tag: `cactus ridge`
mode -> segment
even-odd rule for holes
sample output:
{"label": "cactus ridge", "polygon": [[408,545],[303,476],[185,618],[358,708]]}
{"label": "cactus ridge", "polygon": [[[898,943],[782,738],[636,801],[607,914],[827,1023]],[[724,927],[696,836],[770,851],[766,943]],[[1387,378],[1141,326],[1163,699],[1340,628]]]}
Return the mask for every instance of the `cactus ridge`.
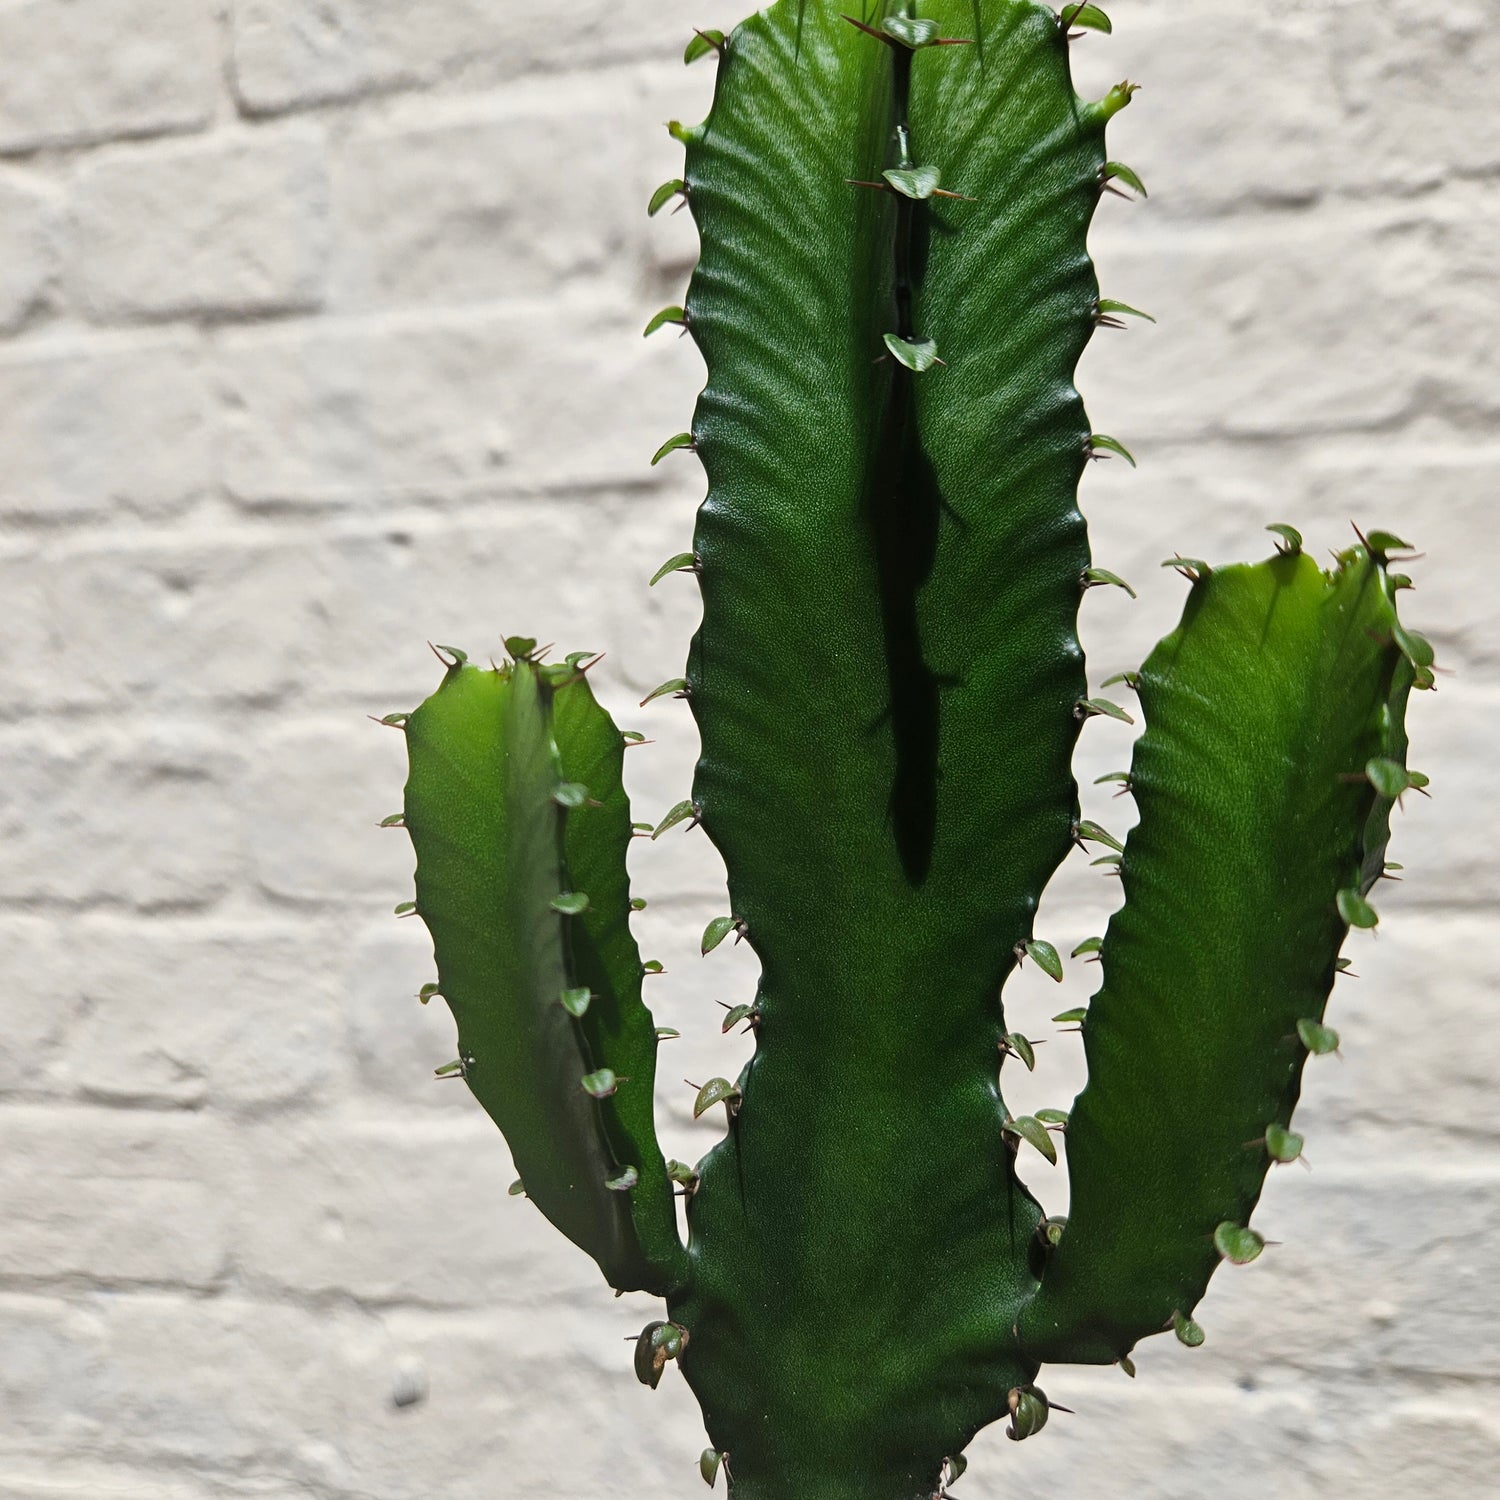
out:
{"label": "cactus ridge", "polygon": [[[491,673],[442,647],[443,685],[417,712],[380,720],[406,732],[412,765],[401,825],[418,850],[416,914],[432,929],[441,993],[458,1021],[461,1076],[508,1137],[526,1195],[599,1263],[613,1286],[661,1294],[667,1311],[634,1338],[636,1374],[653,1389],[675,1361],[701,1403],[711,1442],[699,1470],[743,1500],[935,1500],[963,1471],[962,1449],[989,1422],[1025,1441],[1061,1410],[1036,1384],[1044,1363],[1132,1363],[1138,1339],[1170,1330],[1188,1350],[1205,1342],[1194,1313],[1216,1268],[1276,1253],[1251,1220],[1269,1170],[1303,1155],[1292,1121],[1305,1062],[1340,1046],[1324,1015],[1349,930],[1373,927],[1394,805],[1427,781],[1405,767],[1407,695],[1435,685],[1432,647],[1397,618],[1394,535],[1371,531],[1321,572],[1285,524],[1269,561],[1220,568],[1179,554],[1164,562],[1192,585],[1180,626],[1118,683],[1145,718],[1130,770],[1102,777],[1139,806],[1128,841],[1081,814],[1071,757],[1089,719],[1136,720],[1124,704],[1090,691],[1076,625],[1088,589],[1134,587],[1092,560],[1076,488],[1091,460],[1136,456],[1088,421],[1073,372],[1094,331],[1148,316],[1100,293],[1085,239],[1102,194],[1146,196],[1140,176],[1105,152],[1106,129],[1136,85],[1087,102],[1071,84],[1070,46],[1112,30],[1099,6],[997,0],[778,0],[731,33],[695,32],[684,60],[717,60],[715,103],[701,126],[670,125],[687,163],[649,202],[691,209],[702,252],[685,297],[647,325],[681,324],[708,367],[692,424],[654,455],[696,454],[709,482],[692,541],[649,580],[689,573],[704,603],[685,669],[641,700],[658,713],[685,699],[703,743],[691,792],[656,823],[632,823],[620,776],[628,744],[591,695],[586,653],[549,667],[526,639]],[[640,997],[644,965],[631,935],[627,845],[700,826],[725,859],[731,907],[704,930],[701,953],[748,942],[761,966],[754,998],[723,1004],[722,1030],[753,1033],[756,1050],[741,1075],[694,1082],[693,1116],[721,1119],[727,1133],[696,1167],[661,1160],[651,1115],[658,1032]],[[1102,988],[1054,1021],[1083,1038],[1090,1080],[1071,1107],[1013,1115],[998,1086],[1004,1064],[1034,1069],[1038,1041],[1007,1026],[1000,992],[1020,962],[1061,980],[1063,957],[1033,926],[1043,887],[1075,846],[1123,884],[1124,907],[1070,956],[1101,963]],[[1057,1166],[1065,1140],[1071,1213],[1049,1218],[1015,1170],[1023,1150]],[[673,1193],[684,1198],[689,1241],[679,1240]]]}

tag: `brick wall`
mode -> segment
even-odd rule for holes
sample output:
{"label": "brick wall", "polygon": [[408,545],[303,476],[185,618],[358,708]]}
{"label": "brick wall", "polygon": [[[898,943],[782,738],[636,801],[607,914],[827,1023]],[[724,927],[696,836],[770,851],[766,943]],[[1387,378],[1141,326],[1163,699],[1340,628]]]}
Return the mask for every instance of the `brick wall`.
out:
{"label": "brick wall", "polygon": [[[642,816],[685,794],[694,748],[680,704],[637,714],[633,700],[679,668],[696,609],[689,581],[643,588],[655,563],[685,545],[702,480],[690,459],[647,469],[656,442],[685,424],[702,371],[690,344],[638,338],[645,316],[679,293],[694,252],[688,217],[647,222],[643,201],[680,160],[660,122],[704,109],[712,70],[675,64],[689,26],[732,22],[726,0],[587,0],[557,9],[502,0],[2,0],[0,26],[0,954],[0,1500],[130,1496],[141,1500],[696,1495],[697,1413],[675,1375],[653,1396],[632,1380],[626,1343],[649,1304],[611,1299],[586,1261],[513,1200],[503,1143],[463,1093],[430,1078],[453,1051],[447,1019],[411,998],[430,970],[421,931],[387,915],[409,889],[409,846],[372,825],[399,802],[403,744],[363,716],[412,706],[437,677],[426,639],[491,650],[503,630],[607,650],[603,694],[661,742],[630,761]],[[1266,523],[1294,518],[1319,550],[1346,541],[1351,516],[1395,526],[1429,550],[1412,611],[1456,674],[1415,705],[1414,756],[1438,794],[1400,820],[1394,856],[1409,867],[1334,1004],[1346,1058],[1315,1067],[1303,1119],[1315,1172],[1278,1171],[1258,1222],[1283,1245],[1251,1271],[1220,1277],[1202,1308],[1206,1348],[1145,1347],[1134,1386],[1116,1372],[1055,1372],[1051,1392],[1081,1412],[1019,1450],[987,1434],[962,1492],[1254,1497],[1492,1496],[1500,1453],[1500,1199],[1496,917],[1500,870],[1488,847],[1500,675],[1495,496],[1500,135],[1490,125],[1500,37],[1489,0],[1271,0],[1255,8],[1116,0],[1117,37],[1080,44],[1080,83],[1098,91],[1127,73],[1148,85],[1112,137],[1153,189],[1149,206],[1106,201],[1094,240],[1107,293],[1154,311],[1160,326],[1099,337],[1081,374],[1096,424],[1129,440],[1143,470],[1101,465],[1085,484],[1099,562],[1146,586],[1141,603],[1091,594],[1084,622],[1095,680],[1132,665],[1175,616],[1184,588],[1155,564],[1172,551],[1223,558],[1263,552]],[[711,1143],[671,1079],[736,1069],[709,1011],[754,982],[747,954],[690,957],[722,871],[699,835],[640,852],[645,947],[669,962],[657,1015],[689,1033],[665,1074],[661,1127],[679,1157]],[[1049,893],[1044,930],[1063,941],[1097,930],[1114,888],[1077,862]],[[1077,1051],[1057,1044],[1015,1104],[1063,1103],[1079,1084]],[[1083,779],[1121,763],[1126,733],[1106,724],[1084,736]],[[1031,974],[1014,985],[1016,1023],[1039,1029],[1058,993]]]}

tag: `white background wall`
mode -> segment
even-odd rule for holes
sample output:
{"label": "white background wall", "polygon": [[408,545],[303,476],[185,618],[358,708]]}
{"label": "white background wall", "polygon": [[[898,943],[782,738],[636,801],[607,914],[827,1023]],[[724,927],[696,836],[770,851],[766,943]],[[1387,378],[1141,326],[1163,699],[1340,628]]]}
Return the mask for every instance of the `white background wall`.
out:
{"label": "white background wall", "polygon": [[[688,216],[648,222],[644,199],[681,159],[661,122],[703,112],[713,69],[676,64],[689,27],[735,20],[726,0],[221,0],[3,0],[0,9],[0,1497],[317,1497],[697,1496],[700,1426],[675,1372],[653,1397],[632,1379],[627,1342],[651,1304],[612,1300],[589,1264],[516,1200],[503,1142],[462,1090],[430,1077],[453,1053],[450,1022],[412,997],[431,972],[421,929],[388,916],[409,890],[409,845],[373,824],[399,804],[403,742],[363,716],[413,706],[438,680],[428,638],[491,652],[506,631],[610,652],[595,681],[624,720],[659,737],[629,763],[642,817],[685,796],[694,748],[683,705],[632,706],[680,665],[697,610],[689,579],[644,589],[654,565],[687,544],[702,477],[690,457],[648,470],[655,444],[686,425],[702,372],[690,343],[638,337],[646,316],[680,294],[695,248]],[[1149,205],[1105,200],[1095,238],[1106,293],[1152,310],[1161,325],[1097,338],[1080,376],[1096,425],[1132,444],[1142,472],[1102,464],[1085,482],[1098,560],[1144,587],[1140,604],[1101,590],[1084,607],[1094,681],[1137,663],[1186,593],[1161,557],[1262,555],[1267,522],[1295,519],[1318,551],[1347,542],[1351,517],[1399,529],[1429,551],[1409,613],[1455,672],[1413,706],[1414,757],[1437,794],[1400,819],[1393,856],[1409,867],[1332,1006],[1346,1056],[1313,1066],[1302,1121],[1315,1171],[1278,1170],[1257,1222],[1283,1246],[1215,1284],[1201,1311],[1206,1347],[1146,1346],[1134,1385],[1115,1371],[1052,1371],[1048,1390],[1080,1412],[1020,1449],[986,1435],[959,1493],[1190,1497],[1500,1495],[1500,1070],[1494,736],[1500,728],[1500,549],[1495,548],[1500,22],[1489,0],[1269,0],[1254,6],[1115,0],[1116,37],[1079,44],[1079,85],[1098,93],[1126,73],[1147,85],[1111,138],[1153,189]],[[722,871],[700,834],[638,850],[644,948],[668,961],[656,1013],[688,1034],[664,1060],[661,1122],[668,1150],[691,1158],[712,1142],[675,1078],[735,1071],[743,1049],[718,1039],[715,1000],[751,994],[749,955],[692,956]],[[1075,859],[1056,883],[1039,930],[1063,944],[1096,931],[1117,888]],[[1059,1037],[1015,1104],[1065,1103],[1079,1083],[1077,1041]],[[1085,970],[1060,993],[1033,974],[1015,983],[1012,1014],[1022,1030],[1088,994]],[[1124,764],[1126,732],[1090,726],[1081,778]],[[1129,808],[1090,791],[1087,811],[1123,829]]]}

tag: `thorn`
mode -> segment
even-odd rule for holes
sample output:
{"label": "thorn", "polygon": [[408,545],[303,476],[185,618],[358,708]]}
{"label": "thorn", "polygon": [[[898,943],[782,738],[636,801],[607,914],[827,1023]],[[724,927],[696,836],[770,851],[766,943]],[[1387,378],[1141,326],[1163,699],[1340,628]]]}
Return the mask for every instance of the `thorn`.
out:
{"label": "thorn", "polygon": [[467,653],[457,648],[438,645],[428,642],[429,648],[448,671],[456,670],[467,663],[468,659]]}
{"label": "thorn", "polygon": [[688,43],[684,53],[684,63],[689,65],[712,52],[716,52],[721,61],[726,51],[726,38],[722,31],[715,29],[705,30],[694,27],[694,40]]}
{"label": "thorn", "polygon": [[1162,568],[1172,568],[1195,585],[1211,576],[1213,571],[1212,567],[1201,559],[1187,558],[1178,554],[1160,564]]}
{"label": "thorn", "polygon": [[396,829],[405,828],[405,818],[404,813],[398,813],[387,817],[380,821],[377,826],[382,829]]}
{"label": "thorn", "polygon": [[384,727],[389,727],[404,731],[411,715],[410,713],[393,713],[380,717],[373,715],[366,715],[370,720]]}
{"label": "thorn", "polygon": [[688,189],[684,180],[679,178],[663,183],[653,194],[648,204],[648,215],[654,218],[672,197],[681,197],[684,202],[677,207],[684,206],[687,200]]}
{"label": "thorn", "polygon": [[1107,434],[1091,434],[1085,446],[1087,456],[1092,460],[1098,460],[1106,454],[1114,454],[1124,459],[1133,469],[1138,467],[1136,460],[1130,451],[1117,439]]}

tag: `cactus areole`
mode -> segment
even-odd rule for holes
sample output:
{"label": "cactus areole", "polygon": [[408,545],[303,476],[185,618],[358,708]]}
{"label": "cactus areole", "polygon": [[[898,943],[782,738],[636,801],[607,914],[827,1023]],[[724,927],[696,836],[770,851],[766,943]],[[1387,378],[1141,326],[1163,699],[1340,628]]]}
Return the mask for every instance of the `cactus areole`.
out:
{"label": "cactus areole", "polygon": [[[685,325],[709,370],[691,427],[657,455],[692,450],[709,478],[691,547],[662,568],[696,578],[704,612],[682,676],[651,696],[686,698],[703,742],[692,792],[655,831],[700,823],[727,863],[731,910],[704,933],[705,954],[732,936],[754,948],[762,978],[725,1023],[753,1027],[756,1053],[739,1078],[701,1083],[696,1110],[722,1118],[728,1133],[696,1168],[663,1161],[652,1119],[658,1032],[644,1004],[625,854],[635,832],[620,776],[626,740],[592,696],[585,654],[549,663],[524,639],[491,671],[449,650],[439,690],[398,726],[411,755],[403,817],[417,852],[415,911],[432,930],[439,992],[457,1019],[460,1076],[506,1134],[525,1197],[598,1262],[611,1284],[665,1300],[634,1349],[636,1374],[653,1387],[675,1363],[701,1402],[711,1445],[700,1468],[744,1500],[928,1500],[958,1475],[969,1439],[995,1420],[1023,1440],[1048,1425],[1044,1363],[1124,1364],[1143,1336],[1203,1342],[1194,1311],[1218,1265],[1251,1263],[1266,1245],[1249,1223],[1268,1170],[1302,1153],[1291,1123],[1305,1061],[1339,1044],[1323,1017],[1349,927],[1372,927],[1393,803],[1426,780],[1405,768],[1408,690],[1433,686],[1432,649],[1397,620],[1393,535],[1360,536],[1323,571],[1284,525],[1268,561],[1225,567],[1172,558],[1191,585],[1182,623],[1132,675],[1145,725],[1124,783],[1141,815],[1126,846],[1080,816],[1071,755],[1088,718],[1127,711],[1090,693],[1075,625],[1085,589],[1124,581],[1093,564],[1075,493],[1089,458],[1128,451],[1090,426],[1072,374],[1094,330],[1136,310],[1100,297],[1085,234],[1104,190],[1141,181],[1105,151],[1106,125],[1132,96],[1128,83],[1092,103],[1073,92],[1069,48],[1110,24],[1097,7],[1018,0],[922,0],[919,5],[780,0],[728,35],[697,33],[687,56],[718,58],[717,98],[702,126],[674,127],[687,163],[651,204],[686,198],[703,246],[685,301],[652,321]],[[1013,1117],[998,1088],[1002,1065],[1033,1064],[1033,1042],[1007,1028],[999,995],[1018,961],[1061,975],[1060,954],[1032,930],[1041,890],[1080,843],[1119,872],[1126,901],[1098,942],[1103,984],[1089,1008],[1059,1017],[1081,1029],[1090,1080],[1071,1110]],[[1066,1132],[1070,1217],[1049,1218],[1014,1170],[1020,1151],[1056,1156]]]}

